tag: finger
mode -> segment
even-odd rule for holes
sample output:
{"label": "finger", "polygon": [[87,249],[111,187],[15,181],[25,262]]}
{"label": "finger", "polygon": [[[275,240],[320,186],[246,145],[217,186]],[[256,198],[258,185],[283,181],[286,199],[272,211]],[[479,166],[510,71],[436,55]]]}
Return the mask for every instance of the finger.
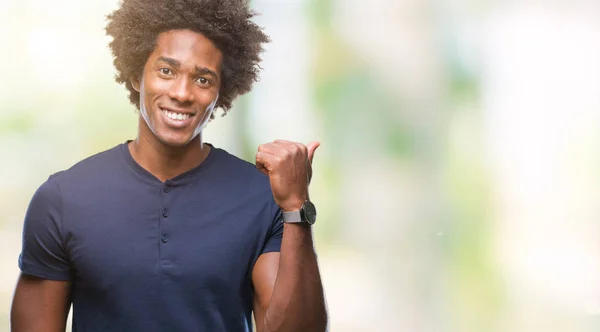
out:
{"label": "finger", "polygon": [[255,164],[257,169],[264,174],[268,176],[268,170],[265,165],[262,161],[264,157],[258,155],[262,152],[257,152],[256,156],[255,157]]}
{"label": "finger", "polygon": [[285,142],[281,140],[277,140],[271,143],[271,144],[276,147],[279,148],[279,151],[284,152],[292,152],[293,147],[291,143]]}
{"label": "finger", "polygon": [[281,148],[281,152],[287,153],[284,155],[293,156],[300,156],[303,158],[307,158],[307,148],[304,144],[296,142],[287,141],[281,140],[277,140],[273,142],[273,144]]}
{"label": "finger", "polygon": [[256,164],[256,168],[262,173],[268,176],[269,175],[269,171],[268,170],[263,163],[257,161]]}
{"label": "finger", "polygon": [[312,163],[316,149],[320,146],[320,142],[316,141],[313,141],[307,145],[308,155],[308,159],[310,164],[312,164]]}
{"label": "finger", "polygon": [[290,141],[288,140],[278,139],[274,141],[274,143],[291,144],[297,144],[297,142]]}
{"label": "finger", "polygon": [[261,151],[259,151],[256,155],[256,167],[262,172],[268,175],[269,172],[273,169],[273,165],[277,163],[281,157],[280,156]]}
{"label": "finger", "polygon": [[259,145],[258,150],[259,152],[263,152],[274,155],[279,155],[283,152],[286,152],[286,149],[278,144],[271,142],[272,143],[267,143]]}

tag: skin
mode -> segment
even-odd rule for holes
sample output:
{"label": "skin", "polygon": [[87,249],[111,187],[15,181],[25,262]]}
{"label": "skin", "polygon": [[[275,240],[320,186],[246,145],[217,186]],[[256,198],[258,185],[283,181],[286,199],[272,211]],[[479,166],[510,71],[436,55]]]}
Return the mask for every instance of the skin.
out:
{"label": "skin", "polygon": [[[187,30],[172,30],[159,35],[156,48],[146,61],[142,78],[133,78],[132,84],[144,97],[144,103],[153,132],[140,115],[138,137],[129,144],[130,153],[137,162],[162,182],[198,166],[208,155],[210,147],[202,142],[201,134],[192,138],[194,130],[200,121],[208,105],[217,97],[220,85],[222,54],[209,39],[198,33]],[[327,316],[324,296],[315,253],[311,226],[285,224],[280,253],[268,253],[260,256],[251,272],[254,291],[254,313],[258,332],[288,331],[325,331],[327,327]],[[308,198],[308,187],[312,173],[311,164],[318,142],[314,142],[307,145],[295,142],[278,140],[259,146],[256,156],[256,167],[268,176],[275,201],[285,211],[297,211]],[[41,331],[46,332],[64,331],[70,303],[69,296],[70,282],[47,280],[21,275],[17,284],[11,312],[11,324],[13,332]],[[188,121],[176,123],[166,117],[164,109],[194,114]]]}
{"label": "skin", "polygon": [[[159,35],[156,49],[149,57],[144,68],[144,89],[140,90],[141,84],[139,79],[132,79],[132,85],[144,98],[149,120],[155,130],[156,136],[150,129],[145,121],[140,117],[138,129],[138,137],[128,146],[132,155],[139,164],[162,181],[172,178],[199,165],[209,153],[209,146],[202,143],[202,133],[192,139],[194,130],[201,120],[208,105],[216,98],[219,91],[222,54],[211,41],[200,34],[187,30],[174,30]],[[186,126],[179,128],[172,126],[162,109],[194,114]]]}
{"label": "skin", "polygon": [[[326,331],[328,321],[323,290],[314,247],[311,225],[285,224],[280,253],[261,255],[253,270],[253,284],[258,293],[259,310],[255,310],[257,324],[257,331]],[[258,169],[269,176],[274,199],[284,212],[299,210],[308,198],[308,187],[312,174],[312,162],[315,150],[321,143],[313,142],[306,146],[300,143],[280,140],[260,145],[256,157],[256,164]],[[264,313],[264,317],[260,317],[257,312]]]}
{"label": "skin", "polygon": [[21,274],[17,284],[16,290],[13,299],[10,318],[11,322],[11,331],[16,332],[38,332],[65,331],[68,314],[70,306],[69,293],[70,283],[65,281],[60,281],[46,280],[31,276]]}

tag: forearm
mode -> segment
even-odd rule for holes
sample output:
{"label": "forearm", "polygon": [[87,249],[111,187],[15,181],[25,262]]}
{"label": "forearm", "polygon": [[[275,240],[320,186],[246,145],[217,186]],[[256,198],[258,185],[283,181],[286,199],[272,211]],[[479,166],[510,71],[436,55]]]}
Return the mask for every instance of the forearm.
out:
{"label": "forearm", "polygon": [[315,253],[311,227],[303,225],[285,224],[281,247],[279,268],[270,302],[264,317],[264,332],[291,331],[325,331],[327,327],[327,315],[323,289]]}

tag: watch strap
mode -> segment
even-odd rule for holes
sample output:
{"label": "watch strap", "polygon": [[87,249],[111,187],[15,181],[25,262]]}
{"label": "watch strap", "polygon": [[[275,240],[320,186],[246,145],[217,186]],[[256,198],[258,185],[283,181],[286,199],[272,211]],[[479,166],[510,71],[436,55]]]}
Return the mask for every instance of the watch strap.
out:
{"label": "watch strap", "polygon": [[297,211],[282,212],[282,221],[286,223],[304,223],[304,220],[302,220],[301,210],[295,210]]}

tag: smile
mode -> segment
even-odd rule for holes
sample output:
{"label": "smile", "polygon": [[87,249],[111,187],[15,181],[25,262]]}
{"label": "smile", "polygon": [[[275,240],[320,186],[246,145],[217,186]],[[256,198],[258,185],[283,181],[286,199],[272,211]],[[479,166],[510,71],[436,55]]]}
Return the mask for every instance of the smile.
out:
{"label": "smile", "polygon": [[169,119],[177,121],[182,121],[186,120],[192,116],[194,116],[193,115],[185,113],[179,113],[161,109],[161,112],[166,115]]}

